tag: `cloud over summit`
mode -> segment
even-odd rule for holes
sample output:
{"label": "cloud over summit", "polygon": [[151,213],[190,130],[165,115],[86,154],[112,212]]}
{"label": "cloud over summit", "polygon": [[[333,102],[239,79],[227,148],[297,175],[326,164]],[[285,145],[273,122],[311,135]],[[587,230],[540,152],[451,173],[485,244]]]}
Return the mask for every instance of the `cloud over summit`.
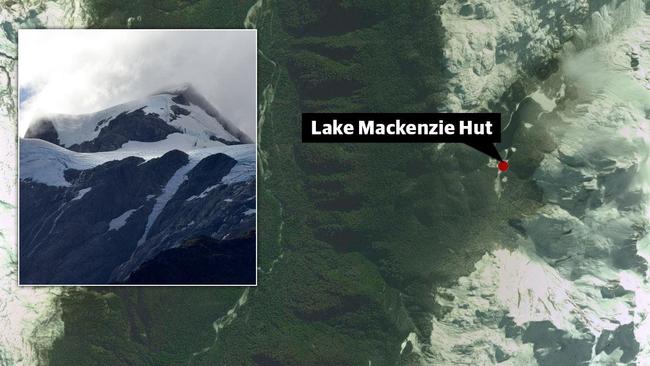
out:
{"label": "cloud over summit", "polygon": [[251,137],[255,139],[256,103],[256,48],[254,31],[208,31],[198,30],[176,31],[154,30],[21,30],[19,34],[19,86],[21,90],[20,135],[24,134],[30,122],[42,115],[51,113],[78,114],[91,112],[143,97],[170,86],[189,83],[225,116]]}

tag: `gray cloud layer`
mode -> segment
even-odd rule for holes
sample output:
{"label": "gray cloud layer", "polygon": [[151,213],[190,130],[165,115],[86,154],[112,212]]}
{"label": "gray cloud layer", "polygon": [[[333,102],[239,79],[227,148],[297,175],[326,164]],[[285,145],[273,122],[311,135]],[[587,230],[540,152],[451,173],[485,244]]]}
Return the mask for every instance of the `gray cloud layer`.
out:
{"label": "gray cloud layer", "polygon": [[255,139],[256,103],[256,48],[254,31],[208,31],[73,30],[21,30],[19,36],[19,85],[23,94],[20,112],[20,130],[21,136],[32,120],[42,114],[55,113],[77,114],[91,112],[142,97],[169,86],[189,82],[223,114],[251,137]]}

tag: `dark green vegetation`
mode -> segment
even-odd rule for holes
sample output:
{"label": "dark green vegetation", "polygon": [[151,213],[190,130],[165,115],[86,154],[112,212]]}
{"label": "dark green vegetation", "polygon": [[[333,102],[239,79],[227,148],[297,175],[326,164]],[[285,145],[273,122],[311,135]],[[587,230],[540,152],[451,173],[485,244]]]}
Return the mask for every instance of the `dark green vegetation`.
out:
{"label": "dark green vegetation", "polygon": [[236,0],[224,1],[194,0],[145,0],[141,1],[121,0],[90,0],[86,2],[91,20],[91,28],[125,28],[129,26],[136,28],[212,28],[218,27],[227,28],[241,28],[244,17],[253,2]]}
{"label": "dark green vegetation", "polygon": [[[257,24],[259,49],[258,69],[259,105],[263,106],[258,200],[259,208],[259,281],[237,313],[237,317],[220,330],[215,346],[192,358],[191,354],[211,345],[215,335],[211,324],[232,307],[244,290],[239,288],[125,289],[99,292],[71,290],[64,299],[65,336],[56,342],[51,357],[54,365],[177,365],[191,361],[192,365],[351,365],[388,365],[417,362],[416,355],[400,355],[400,344],[413,331],[427,344],[431,315],[442,310],[435,307],[431,290],[471,271],[475,261],[496,243],[512,242],[513,231],[504,224],[511,215],[531,210],[538,194],[526,174],[513,167],[508,195],[498,200],[494,192],[496,169],[486,164],[487,158],[466,146],[447,146],[440,154],[435,145],[404,144],[378,145],[308,145],[300,143],[300,113],[323,111],[358,112],[414,112],[435,111],[441,101],[445,79],[441,51],[443,32],[436,15],[437,5],[432,1],[353,0],[343,1],[299,0],[264,2],[253,19]],[[124,27],[128,17],[142,16],[133,26],[147,28],[240,27],[252,2],[168,1],[163,9],[151,2],[132,3],[92,0],[95,26]],[[531,152],[529,164],[536,164],[539,155]]]}
{"label": "dark green vegetation", "polygon": [[211,345],[214,335],[211,325],[212,321],[222,315],[239,296],[240,290],[236,288],[225,288],[215,292],[212,288],[157,287],[139,288],[110,288],[88,290],[80,289],[68,291],[61,301],[64,310],[65,336],[56,342],[54,350],[50,354],[51,365],[181,365],[187,362],[189,353]]}

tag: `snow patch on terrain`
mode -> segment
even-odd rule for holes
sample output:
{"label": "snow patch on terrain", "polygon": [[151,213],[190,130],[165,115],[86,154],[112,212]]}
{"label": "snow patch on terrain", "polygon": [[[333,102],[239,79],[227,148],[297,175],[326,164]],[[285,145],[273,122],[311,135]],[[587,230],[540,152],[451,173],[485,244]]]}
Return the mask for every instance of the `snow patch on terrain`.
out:
{"label": "snow patch on terrain", "polygon": [[92,188],[90,186],[89,188],[85,188],[80,190],[79,191],[77,195],[71,201],[79,200],[83,198]]}
{"label": "snow patch on terrain", "polygon": [[133,209],[128,210],[119,216],[113,219],[109,222],[109,231],[112,230],[118,230],[124,226],[131,215],[142,207],[141,205],[139,208]]}
{"label": "snow patch on terrain", "polygon": [[176,192],[180,186],[187,178],[186,174],[194,168],[198,161],[194,160],[190,160],[188,163],[177,170],[167,183],[163,189],[162,194],[157,197],[151,212],[148,217],[143,235],[137,242],[137,246],[142,245],[146,240],[149,231],[164,208]]}
{"label": "snow patch on terrain", "polygon": [[[455,286],[436,290],[436,302],[446,310],[434,320],[429,345],[424,345],[427,364],[496,364],[498,354],[508,356],[502,364],[519,365],[535,364],[548,355],[546,348],[535,349],[532,343],[522,343],[521,336],[507,336],[502,320],[506,317],[524,330],[533,322],[547,321],[566,334],[566,338],[595,344],[604,331],[613,331],[623,324],[634,324],[634,339],[617,339],[612,353],[592,351],[590,364],[609,365],[620,364],[626,352],[633,352],[635,341],[641,347],[634,360],[638,365],[650,365],[650,288],[646,266],[650,257],[650,239],[647,235],[650,189],[650,168],[648,158],[650,150],[650,92],[647,87],[650,66],[650,18],[639,8],[644,2],[629,0],[611,9],[607,4],[591,17],[599,20],[576,30],[578,48],[591,46],[578,54],[567,47],[566,59],[560,72],[577,92],[558,112],[549,130],[556,139],[558,149],[546,155],[534,177],[544,194],[545,205],[538,212],[522,220],[528,238],[521,237],[516,250],[500,249],[484,255],[470,275],[460,278]],[[498,70],[483,80],[457,73],[459,84],[468,80],[468,89],[459,93],[455,108],[472,110],[504,92],[481,83],[498,74]],[[532,97],[547,111],[559,107],[555,100],[537,90]],[[477,60],[462,58],[468,71]],[[631,56],[641,61],[636,69],[631,66]],[[465,104],[464,97],[480,101],[475,105]],[[466,40],[476,36],[464,34],[455,38]],[[511,53],[528,52],[511,46]],[[520,17],[536,16],[534,10],[531,15],[521,12]],[[511,62],[521,56],[511,54]],[[508,16],[502,11],[495,18]]]}
{"label": "snow patch on terrain", "polygon": [[444,52],[445,64],[451,75],[448,85],[447,100],[445,110],[454,112],[488,109],[488,103],[496,100],[519,78],[531,78],[530,72],[536,67],[559,55],[567,41],[572,40],[580,47],[607,40],[639,19],[645,12],[645,0],[633,0],[606,2],[595,12],[590,15],[590,1],[550,0],[542,3],[532,0],[517,1],[513,0],[486,1],[482,0],[452,0],[445,2],[441,10],[441,20],[448,36]]}
{"label": "snow patch on terrain", "polygon": [[209,193],[211,191],[220,186],[218,185],[214,185],[207,188],[202,192],[198,195],[194,195],[186,199],[186,201],[191,201],[196,199],[205,198]]}

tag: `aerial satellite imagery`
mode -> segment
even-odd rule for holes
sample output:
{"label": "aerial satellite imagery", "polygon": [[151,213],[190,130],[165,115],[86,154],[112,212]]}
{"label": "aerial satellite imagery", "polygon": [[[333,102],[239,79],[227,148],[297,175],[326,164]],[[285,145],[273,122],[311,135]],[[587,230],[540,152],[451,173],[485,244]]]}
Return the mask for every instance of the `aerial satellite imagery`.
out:
{"label": "aerial satellite imagery", "polygon": [[[0,0],[0,270],[0,365],[551,365],[650,365],[650,232],[650,3],[646,0],[249,0],[216,1],[198,0],[131,1],[88,0],[30,1]],[[25,241],[18,229],[18,189],[26,177],[52,179],[46,163],[19,172],[19,28],[140,29],[257,29],[257,128],[237,127],[256,144],[257,286],[198,287],[194,286],[18,286],[19,242]],[[501,142],[495,145],[507,166],[461,143],[302,143],[302,113],[341,113],[501,113]],[[199,94],[192,85],[178,84],[170,89],[132,91],[123,102]],[[49,149],[70,148],[89,152],[105,142],[84,139],[47,144]],[[236,124],[239,116],[227,110],[233,103],[210,103]],[[101,226],[102,234],[127,207],[116,207]],[[178,199],[200,194],[215,182],[204,182]],[[47,132],[27,148],[39,150],[53,134]],[[120,282],[128,277],[107,269],[109,283]],[[143,192],[131,208],[154,204]],[[167,49],[147,46],[145,52],[169,56]],[[55,63],[63,49],[40,63]],[[242,202],[238,216],[255,207]],[[135,223],[136,215],[112,225]],[[20,95],[38,99],[37,89]],[[236,149],[247,144],[226,145],[220,149]],[[57,244],[65,248],[68,238],[62,236]],[[42,267],[54,259],[42,257]],[[233,56],[221,53],[215,61]]]}

